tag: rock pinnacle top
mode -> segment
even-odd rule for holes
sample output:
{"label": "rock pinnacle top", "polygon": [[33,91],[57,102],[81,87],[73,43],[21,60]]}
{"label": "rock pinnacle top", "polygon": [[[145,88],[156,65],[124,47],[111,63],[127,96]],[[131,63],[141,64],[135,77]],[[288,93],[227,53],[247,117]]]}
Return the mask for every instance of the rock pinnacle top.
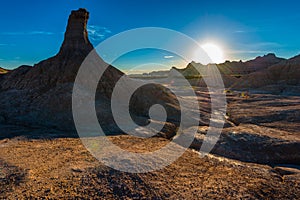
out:
{"label": "rock pinnacle top", "polygon": [[93,47],[88,38],[87,28],[87,24],[89,17],[89,13],[86,9],[82,8],[81,8],[77,10],[73,10],[69,16],[68,22],[66,30],[64,37],[64,40],[60,50],[60,53],[71,53],[73,54],[79,51],[90,52],[93,48]]}

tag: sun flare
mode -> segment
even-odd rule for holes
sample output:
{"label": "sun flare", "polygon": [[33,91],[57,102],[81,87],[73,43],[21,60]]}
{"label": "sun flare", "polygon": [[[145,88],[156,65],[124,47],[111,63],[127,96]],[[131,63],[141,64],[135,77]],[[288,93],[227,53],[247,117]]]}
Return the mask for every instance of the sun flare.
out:
{"label": "sun flare", "polygon": [[[216,63],[220,63],[224,61],[224,55],[223,51],[219,46],[212,43],[207,43],[201,46],[201,47],[207,54],[211,60],[211,62]],[[208,63],[204,63],[202,64],[206,64]]]}

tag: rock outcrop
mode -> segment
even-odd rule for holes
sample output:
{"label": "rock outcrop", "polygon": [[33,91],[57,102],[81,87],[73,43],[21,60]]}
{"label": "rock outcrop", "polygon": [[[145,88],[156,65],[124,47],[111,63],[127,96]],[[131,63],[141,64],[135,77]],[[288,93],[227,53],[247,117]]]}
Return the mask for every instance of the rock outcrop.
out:
{"label": "rock outcrop", "polygon": [[[74,126],[72,112],[72,97],[73,85],[79,68],[86,57],[94,49],[88,38],[87,23],[90,14],[84,9],[80,9],[70,14],[62,46],[56,55],[33,66],[21,66],[0,77],[0,115],[3,123],[34,127],[43,127],[74,131]],[[108,65],[97,55],[95,55],[97,63],[94,63],[100,67],[108,66],[100,80],[98,86],[96,98],[96,110],[99,115],[98,118],[100,122],[110,132],[121,132],[115,124],[110,109],[110,98],[115,84],[124,74],[120,71],[112,66]],[[131,108],[133,117],[144,102],[147,98],[147,105],[150,103],[147,95],[151,95],[151,92],[142,96],[135,94],[134,103],[136,104]],[[170,104],[176,104],[176,99],[170,94],[166,93],[164,97],[156,97],[156,100],[161,98],[169,101]],[[155,85],[153,89],[158,90],[162,89],[162,86]],[[144,114],[145,122],[148,116]],[[164,105],[168,107],[169,103]],[[141,113],[147,113],[146,110]],[[175,134],[175,129],[173,135]]]}
{"label": "rock outcrop", "polygon": [[[246,162],[252,162],[264,164],[275,165],[280,164],[299,165],[300,161],[300,156],[298,152],[300,151],[300,108],[299,106],[300,96],[289,96],[266,94],[250,94],[250,97],[246,99],[239,96],[237,92],[233,92],[227,96],[227,120],[233,122],[234,126],[224,128],[218,141],[211,153],[221,156]],[[209,126],[203,126],[199,128],[194,141],[191,147],[196,149],[200,148],[205,135]]]}
{"label": "rock outcrop", "polygon": [[[12,89],[23,89],[34,90],[38,88],[48,90],[58,85],[63,83],[74,82],[78,69],[85,58],[93,49],[92,45],[89,41],[87,35],[86,27],[87,21],[89,17],[89,13],[84,9],[80,9],[77,11],[72,11],[71,15],[70,15],[63,43],[58,54],[35,65],[31,68],[28,66],[22,66],[12,71],[3,78],[5,79],[1,81],[1,86],[3,90]],[[14,76],[13,80],[10,79]]]}
{"label": "rock outcrop", "polygon": [[[224,157],[242,161],[245,162],[252,162],[256,163],[272,165],[279,164],[284,164],[299,165],[300,161],[300,157],[298,153],[300,149],[300,141],[298,135],[292,135],[288,132],[276,129],[269,128],[261,126],[257,126],[252,124],[244,124],[235,127],[225,128],[223,131],[216,145],[211,153]],[[200,134],[197,134],[190,148],[199,149],[201,146],[208,127],[201,127]]]}
{"label": "rock outcrop", "polygon": [[77,11],[72,11],[72,12],[68,20],[68,24],[66,30],[63,43],[60,49],[59,54],[63,54],[66,55],[70,54],[72,55],[76,54],[80,52],[84,52],[89,53],[93,48],[93,47],[88,38],[87,28],[87,24],[89,17],[89,13],[84,9],[80,9]]}

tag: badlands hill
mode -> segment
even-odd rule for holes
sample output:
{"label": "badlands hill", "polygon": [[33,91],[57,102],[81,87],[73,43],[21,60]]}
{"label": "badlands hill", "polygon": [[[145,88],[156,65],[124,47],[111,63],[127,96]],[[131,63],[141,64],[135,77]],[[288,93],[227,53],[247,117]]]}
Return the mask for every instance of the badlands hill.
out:
{"label": "badlands hill", "polygon": [[[70,14],[63,42],[59,51],[56,55],[48,59],[44,60],[33,66],[21,66],[0,77],[0,122],[3,124],[11,124],[23,126],[38,127],[44,127],[48,129],[54,129],[71,131],[75,130],[72,113],[72,95],[74,82],[79,68],[87,56],[91,53],[93,54],[93,65],[100,68],[108,66],[99,82],[96,95],[96,108],[99,120],[102,124],[104,129],[111,133],[116,132],[121,133],[120,129],[115,125],[110,108],[110,98],[115,84],[124,74],[116,68],[105,63],[97,53],[93,50],[93,46],[88,39],[87,24],[89,17],[89,13],[84,9],[80,9]],[[173,94],[169,92],[162,92],[162,86],[152,84],[145,86],[148,93],[139,94],[135,93],[132,98],[132,104],[131,109],[133,117],[135,116],[145,123],[149,117],[146,109],[139,109],[151,105],[156,102],[162,102],[167,110],[177,113],[179,112],[176,107],[177,101]],[[92,71],[87,79],[94,77]],[[176,121],[173,116],[173,121],[170,125]],[[130,85],[135,85],[134,80]],[[172,134],[175,134],[175,130],[172,130]],[[147,98],[147,102],[143,101]]]}
{"label": "badlands hill", "polygon": [[276,93],[288,93],[299,94],[300,90],[299,88],[300,86],[300,56],[297,56],[290,59],[281,61],[281,62],[272,65],[266,68],[261,69],[247,75],[243,77],[231,87],[235,88],[247,88],[269,91]]}
{"label": "badlands hill", "polygon": [[[299,90],[300,84],[299,82],[300,78],[300,55],[289,59],[278,58],[275,54],[270,53],[266,55],[257,57],[255,59],[244,62],[242,61],[227,61],[223,63],[215,65],[221,73],[225,87],[227,88],[239,90],[252,90],[269,92],[279,94],[283,93],[288,94],[299,94],[300,88]],[[203,81],[197,69],[208,67],[213,64],[203,65],[200,63],[190,62],[185,69],[181,69],[173,68],[173,70],[177,70],[183,74],[186,78],[190,79],[190,82],[194,85],[205,86],[205,82]]]}

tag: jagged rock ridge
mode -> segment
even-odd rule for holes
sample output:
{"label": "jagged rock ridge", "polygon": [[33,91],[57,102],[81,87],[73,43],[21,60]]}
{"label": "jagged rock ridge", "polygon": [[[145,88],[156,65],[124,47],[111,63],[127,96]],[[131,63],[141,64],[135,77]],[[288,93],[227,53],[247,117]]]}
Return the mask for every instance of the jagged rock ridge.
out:
{"label": "jagged rock ridge", "polygon": [[297,56],[290,59],[284,60],[261,70],[251,73],[243,77],[233,85],[230,87],[238,89],[257,89],[263,91],[270,92],[278,94],[282,93],[287,94],[294,94],[299,95],[300,89],[300,56]]}

